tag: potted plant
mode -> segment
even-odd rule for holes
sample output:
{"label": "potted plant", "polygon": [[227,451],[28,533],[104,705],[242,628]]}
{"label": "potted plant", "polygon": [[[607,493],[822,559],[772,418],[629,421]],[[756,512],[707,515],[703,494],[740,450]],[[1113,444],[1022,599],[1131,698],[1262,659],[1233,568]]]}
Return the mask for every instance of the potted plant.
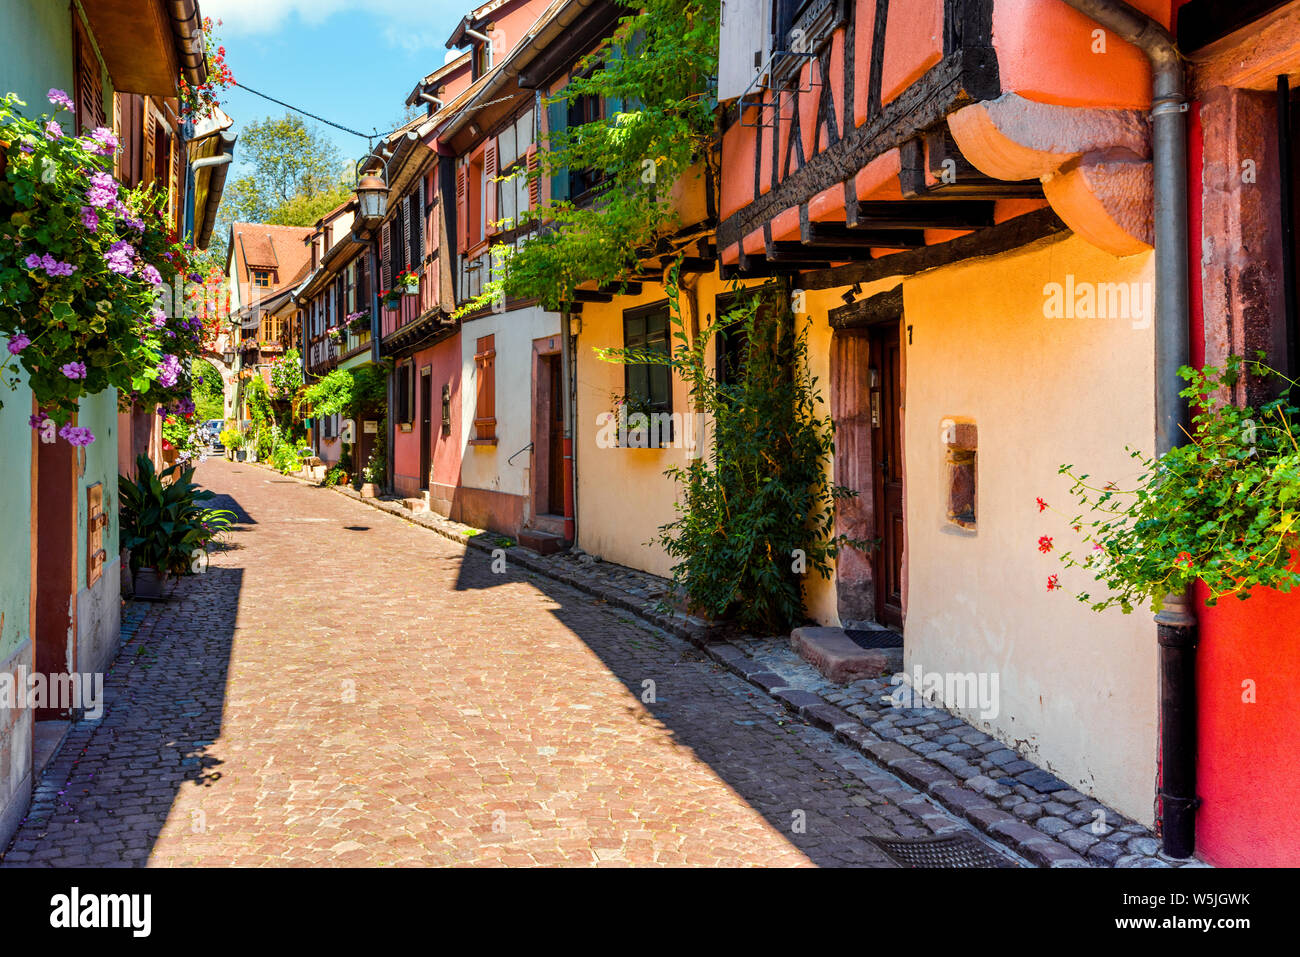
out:
{"label": "potted plant", "polygon": [[129,561],[135,597],[157,600],[166,596],[177,577],[195,572],[202,567],[209,543],[230,525],[235,516],[231,511],[207,509],[198,504],[214,497],[214,493],[201,489],[191,481],[195,469],[174,466],[157,473],[147,455],[137,457],[135,478],[124,475],[119,478],[119,491],[122,546],[129,550]]}
{"label": "potted plant", "polygon": [[370,314],[368,310],[364,310],[349,314],[346,318],[347,328],[353,335],[360,336],[370,331]]}
{"label": "potted plant", "polygon": [[244,436],[239,430],[231,428],[226,428],[221,431],[219,435],[219,439],[224,449],[227,459],[234,461],[237,451],[241,450],[244,442]]}
{"label": "potted plant", "polygon": [[400,309],[402,294],[401,290],[396,288],[391,290],[386,290],[381,293],[380,297],[385,309],[389,311],[396,311]]}
{"label": "potted plant", "polygon": [[396,288],[400,290],[403,295],[410,296],[414,296],[418,295],[420,286],[420,279],[417,273],[408,265],[405,271],[398,274],[395,281]]}

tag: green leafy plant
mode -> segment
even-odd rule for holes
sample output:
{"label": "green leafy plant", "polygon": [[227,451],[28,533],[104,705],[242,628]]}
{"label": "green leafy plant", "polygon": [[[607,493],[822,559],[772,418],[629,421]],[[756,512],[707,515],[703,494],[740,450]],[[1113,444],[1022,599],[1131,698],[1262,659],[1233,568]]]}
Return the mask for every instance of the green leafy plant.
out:
{"label": "green leafy plant", "polygon": [[[1293,553],[1300,543],[1300,447],[1297,443],[1298,408],[1284,397],[1270,401],[1256,409],[1223,401],[1247,366],[1253,376],[1285,378],[1261,364],[1233,356],[1224,367],[1182,368],[1179,373],[1189,384],[1180,394],[1196,406],[1190,440],[1156,459],[1129,449],[1142,472],[1131,489],[1121,489],[1111,482],[1100,484],[1066,464],[1059,471],[1073,480],[1071,491],[1081,510],[1069,520],[1087,548],[1082,558],[1067,550],[1058,556],[1064,567],[1084,570],[1109,590],[1103,597],[1080,591],[1076,597],[1096,610],[1117,606],[1127,613],[1143,603],[1158,611],[1167,595],[1184,591],[1199,580],[1207,586],[1209,606],[1230,594],[1244,600],[1260,586],[1286,592],[1300,584]],[[1057,551],[1052,536],[1042,536],[1037,547],[1046,554]],[[1048,590],[1065,589],[1057,573],[1048,577]],[[1040,497],[1039,512],[1051,507]]]}
{"label": "green leafy plant", "polygon": [[272,394],[277,398],[285,398],[292,397],[303,386],[303,371],[300,353],[295,347],[288,350],[272,364],[270,374]]}
{"label": "green leafy plant", "polygon": [[[714,441],[706,456],[666,470],[683,487],[676,520],[663,526],[657,540],[674,560],[674,580],[694,606],[717,618],[731,618],[744,627],[769,633],[784,631],[803,620],[802,571],[830,577],[833,559],[843,547],[870,548],[870,543],[834,535],[834,500],[857,493],[830,483],[825,465],[833,450],[833,426],[819,411],[821,396],[808,369],[806,331],[798,329],[781,286],[772,284],[739,298],[735,309],[718,318],[691,340],[680,313],[676,266],[670,270],[667,290],[672,319],[674,346],[671,357],[659,352],[622,349],[597,352],[605,360],[627,363],[668,364],[688,385],[692,409],[711,420]],[[705,355],[709,340],[722,329],[745,335],[747,343],[737,382],[718,384]]]}
{"label": "green leafy plant", "polygon": [[224,428],[219,434],[219,439],[223,447],[230,450],[239,449],[244,447],[245,437],[243,432],[234,428]]}
{"label": "green leafy plant", "polygon": [[278,471],[285,474],[302,470],[303,466],[297,449],[289,444],[281,442],[275,445],[270,454],[270,464]]}
{"label": "green leafy plant", "polygon": [[135,477],[119,476],[119,493],[122,546],[130,550],[130,569],[153,568],[163,578],[186,575],[194,570],[196,560],[212,541],[229,527],[236,515],[228,510],[203,508],[199,503],[212,499],[215,493],[201,489],[192,481],[194,469],[176,465],[157,473],[147,455],[137,457]]}

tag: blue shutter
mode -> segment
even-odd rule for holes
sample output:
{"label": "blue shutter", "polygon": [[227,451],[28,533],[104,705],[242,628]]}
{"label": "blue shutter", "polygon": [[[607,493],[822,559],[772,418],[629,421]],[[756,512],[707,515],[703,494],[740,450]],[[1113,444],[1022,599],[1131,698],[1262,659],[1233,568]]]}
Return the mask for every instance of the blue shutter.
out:
{"label": "blue shutter", "polygon": [[[568,106],[567,101],[562,100],[548,105],[547,109],[548,119],[548,132],[553,133],[567,128]],[[552,201],[568,200],[570,195],[569,184],[569,173],[567,169],[558,169],[551,172],[551,197]],[[553,149],[552,144],[548,141],[548,150]]]}

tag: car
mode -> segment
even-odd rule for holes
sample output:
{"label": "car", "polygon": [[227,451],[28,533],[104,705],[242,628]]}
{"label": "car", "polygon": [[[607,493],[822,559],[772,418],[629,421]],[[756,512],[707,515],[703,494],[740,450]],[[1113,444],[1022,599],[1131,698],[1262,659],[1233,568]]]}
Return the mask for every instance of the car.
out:
{"label": "car", "polygon": [[215,445],[219,444],[218,439],[219,434],[224,428],[224,420],[206,420],[199,426],[198,431],[202,439],[210,445]]}

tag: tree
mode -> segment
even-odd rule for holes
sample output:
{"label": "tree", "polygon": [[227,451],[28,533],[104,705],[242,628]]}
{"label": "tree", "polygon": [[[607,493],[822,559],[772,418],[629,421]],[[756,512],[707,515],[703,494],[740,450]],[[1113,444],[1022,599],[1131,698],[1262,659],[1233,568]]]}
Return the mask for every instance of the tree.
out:
{"label": "tree", "polygon": [[222,222],[242,221],[303,226],[314,224],[323,214],[343,202],[352,193],[346,163],[341,157],[338,148],[317,129],[290,113],[281,118],[256,121],[245,127],[240,136],[240,157],[252,169],[227,187],[222,205]]}

